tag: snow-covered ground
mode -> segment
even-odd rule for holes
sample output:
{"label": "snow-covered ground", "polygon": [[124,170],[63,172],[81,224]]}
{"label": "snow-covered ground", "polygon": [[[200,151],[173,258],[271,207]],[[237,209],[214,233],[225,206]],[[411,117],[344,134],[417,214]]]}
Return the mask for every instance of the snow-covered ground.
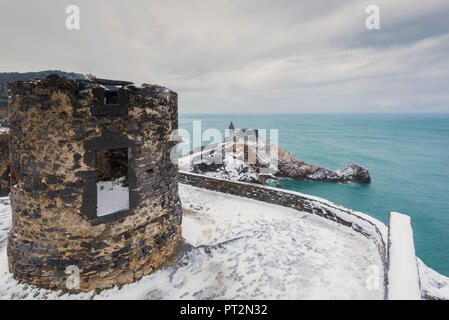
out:
{"label": "snow-covered ground", "polygon": [[11,227],[11,210],[9,197],[1,197],[0,200],[0,248],[1,248],[6,245],[7,235],[8,237],[8,232]]}
{"label": "snow-covered ground", "polygon": [[[287,208],[253,200],[215,192],[180,184],[180,194],[184,209],[183,222],[183,235],[186,241],[179,253],[165,268],[143,278],[139,282],[127,285],[121,289],[113,288],[96,295],[92,292],[73,295],[40,289],[17,283],[7,269],[6,245],[4,241],[11,222],[8,198],[0,198],[0,299],[207,299],[382,299],[384,295],[383,282],[383,267],[377,249],[373,243],[353,230],[322,218]],[[446,279],[422,264],[420,268],[420,276],[425,275],[423,286],[431,293],[444,294],[444,282],[438,290],[439,283]]]}
{"label": "snow-covered ground", "polygon": [[417,258],[420,281],[422,296],[426,299],[440,299],[449,300],[449,278],[444,276],[440,274],[434,270],[428,267],[418,258]]}
{"label": "snow-covered ground", "polygon": [[[383,277],[380,271],[379,288],[371,290],[366,287],[367,275],[366,271],[373,266],[382,271],[382,264],[376,248],[371,242],[351,229],[312,215],[283,207],[188,186],[181,185],[180,192],[184,207],[192,213],[184,215],[183,235],[193,246],[206,246],[191,252],[200,263],[189,264],[187,268],[198,272],[194,283],[198,283],[202,298],[260,299],[383,299]],[[189,298],[195,298],[191,292]],[[221,277],[216,277],[217,271]],[[208,271],[199,273],[204,269]]]}
{"label": "snow-covered ground", "polygon": [[97,182],[97,216],[102,216],[121,211],[129,209],[129,188],[122,186],[122,182],[124,178],[120,178],[113,181],[103,181]]}

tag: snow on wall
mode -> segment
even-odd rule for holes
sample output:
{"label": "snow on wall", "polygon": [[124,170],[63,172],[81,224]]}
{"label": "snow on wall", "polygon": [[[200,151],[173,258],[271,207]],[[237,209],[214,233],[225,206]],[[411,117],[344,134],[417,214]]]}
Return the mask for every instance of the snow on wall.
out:
{"label": "snow on wall", "polygon": [[389,222],[388,260],[388,299],[393,300],[417,300],[421,299],[421,295],[420,282],[414,244],[413,233],[410,217],[406,215],[395,212],[391,212]]}

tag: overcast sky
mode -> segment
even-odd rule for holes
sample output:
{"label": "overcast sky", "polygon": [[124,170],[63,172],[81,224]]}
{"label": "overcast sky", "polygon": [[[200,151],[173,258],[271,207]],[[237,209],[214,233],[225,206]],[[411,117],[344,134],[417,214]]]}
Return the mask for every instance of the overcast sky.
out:
{"label": "overcast sky", "polygon": [[[320,1],[225,0],[131,1],[92,0],[86,1],[44,0],[0,0],[0,35],[2,42],[0,53],[0,71],[33,71],[52,69],[94,74],[99,77],[159,84],[179,93],[179,111],[185,113],[214,113],[253,112],[257,113],[302,112],[449,112],[449,0],[407,0],[338,0]],[[70,4],[78,5],[81,12],[80,31],[67,30],[65,26],[65,7]],[[380,30],[366,30],[366,7],[373,4],[380,8]]]}

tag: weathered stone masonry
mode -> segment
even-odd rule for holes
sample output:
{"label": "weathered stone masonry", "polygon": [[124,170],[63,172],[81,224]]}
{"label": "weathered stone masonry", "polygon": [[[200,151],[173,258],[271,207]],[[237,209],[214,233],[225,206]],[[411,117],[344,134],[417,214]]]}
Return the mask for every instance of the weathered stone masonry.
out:
{"label": "weathered stone masonry", "polygon": [[0,134],[0,196],[7,196],[9,193],[9,188],[10,184],[9,177],[10,172],[9,159],[9,134],[5,133]]}
{"label": "weathered stone masonry", "polygon": [[[31,82],[14,82],[9,85],[10,142],[12,225],[8,241],[9,267],[16,279],[50,289],[71,289],[66,287],[66,268],[73,265],[80,269],[80,285],[70,291],[84,291],[132,282],[161,267],[174,252],[181,238],[181,207],[178,191],[177,166],[170,161],[170,150],[174,144],[170,141],[171,132],[177,128],[177,94],[163,87],[153,86],[137,88],[128,82],[71,80],[50,76],[43,80]],[[128,150],[129,209],[101,217],[96,216],[97,194],[96,184],[97,168],[97,155],[101,151],[114,149]]]}

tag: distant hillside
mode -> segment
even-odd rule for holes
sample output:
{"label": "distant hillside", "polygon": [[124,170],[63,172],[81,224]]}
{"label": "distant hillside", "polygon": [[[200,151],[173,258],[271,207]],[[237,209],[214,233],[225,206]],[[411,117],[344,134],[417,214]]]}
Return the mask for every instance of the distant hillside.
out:
{"label": "distant hillside", "polygon": [[12,81],[27,80],[31,80],[43,78],[51,74],[55,74],[69,78],[84,78],[84,75],[76,73],[70,72],[65,72],[57,70],[47,70],[43,71],[35,72],[19,73],[15,72],[5,73],[0,73],[0,118],[2,118],[6,112],[7,106],[7,83]]}

